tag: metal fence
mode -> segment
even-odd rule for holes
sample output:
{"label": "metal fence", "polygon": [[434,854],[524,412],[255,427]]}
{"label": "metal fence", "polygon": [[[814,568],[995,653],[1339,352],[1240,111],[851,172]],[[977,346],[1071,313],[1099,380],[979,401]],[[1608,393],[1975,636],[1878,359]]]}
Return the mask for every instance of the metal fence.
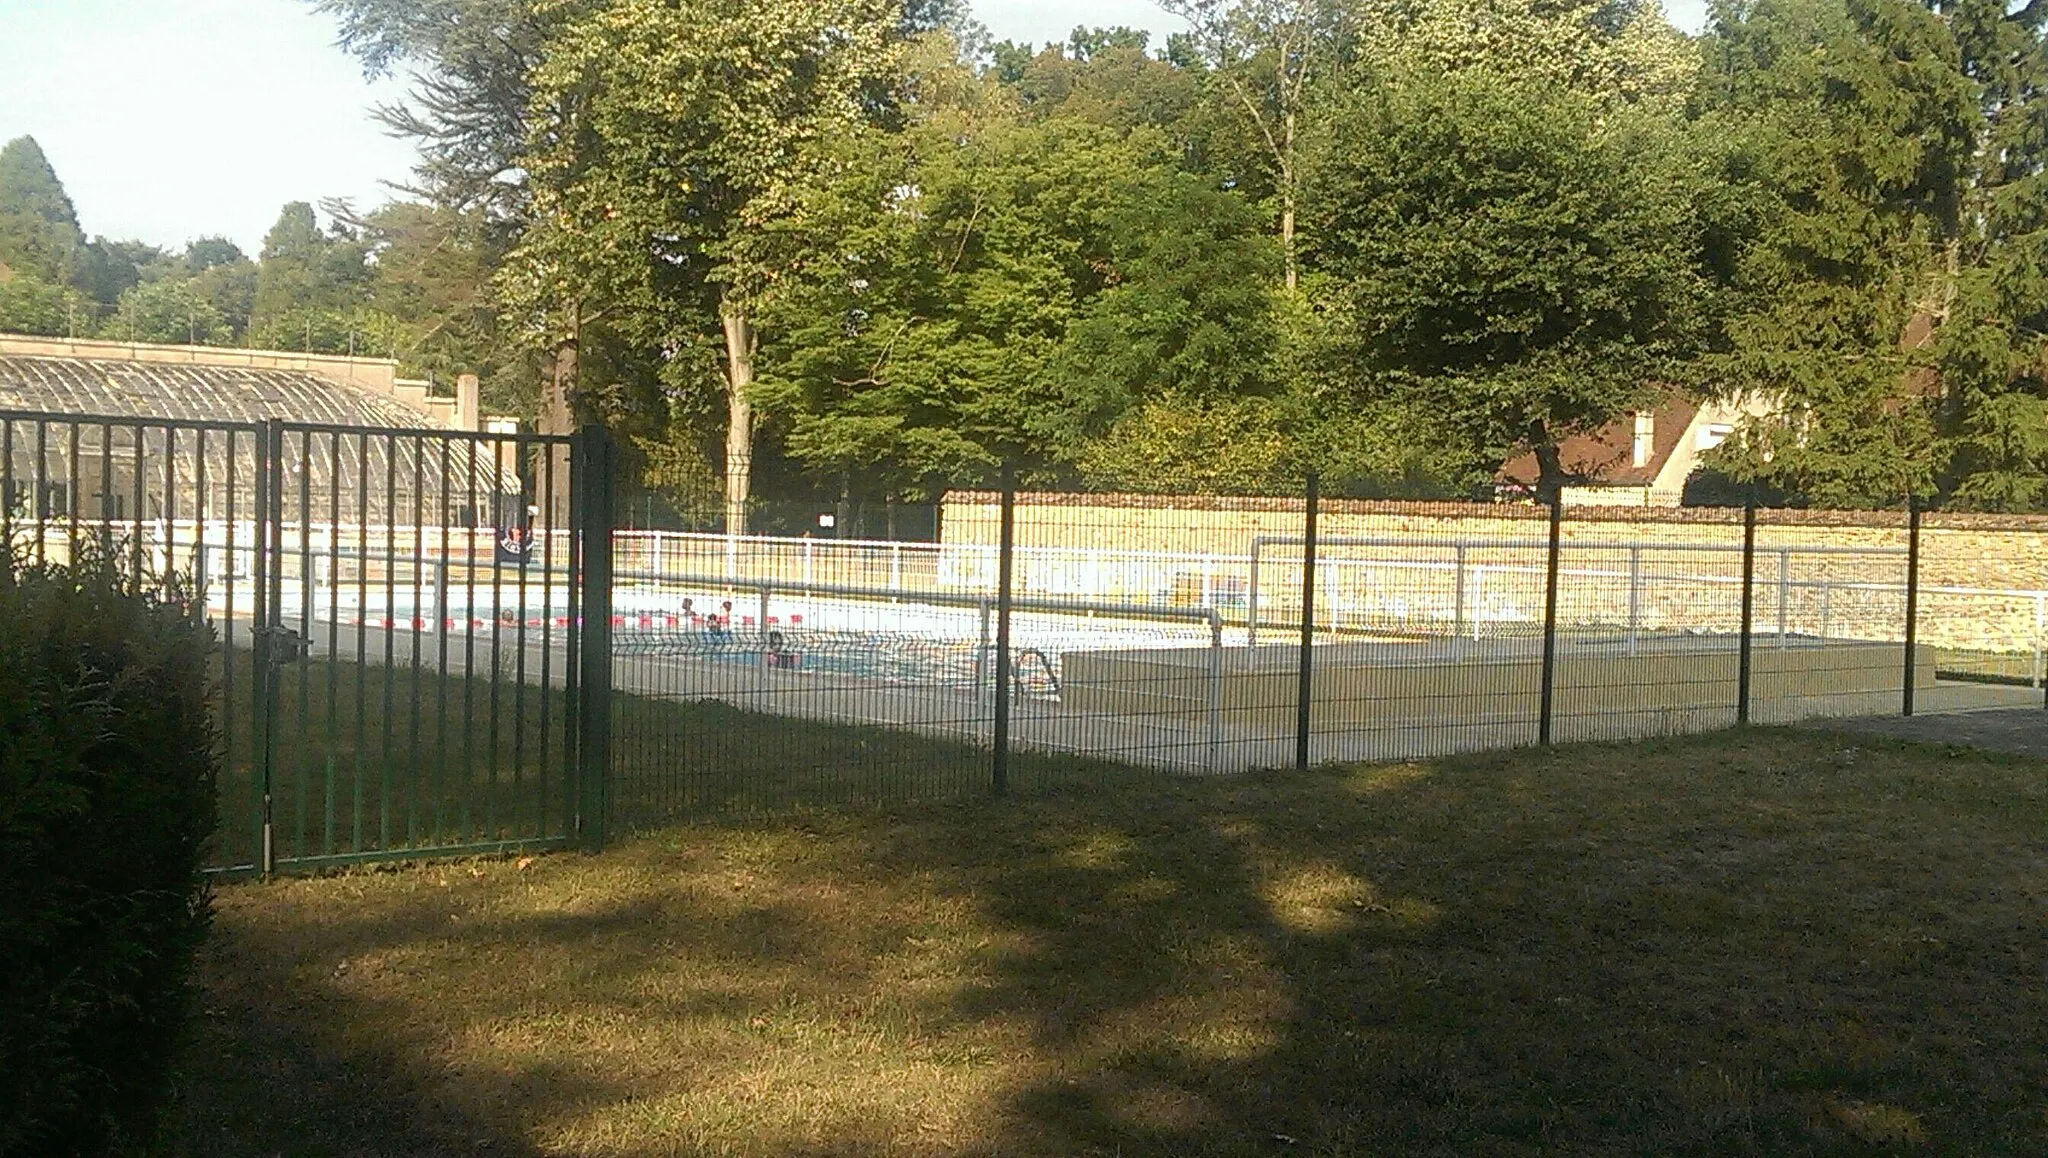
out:
{"label": "metal fence", "polygon": [[[964,490],[947,498],[932,542],[643,531],[615,535],[617,685],[643,699],[692,705],[692,724],[660,735],[622,720],[615,791],[655,819],[1059,785],[1128,765],[1195,774],[1346,760],[1394,759],[1571,740],[1640,738],[1762,722],[2041,702],[2043,589],[1920,585],[1918,513],[1859,512],[1823,526],[1797,511],[1696,510],[1664,523],[1612,508],[1483,504],[1323,504],[1310,484],[1298,495],[1235,500]],[[1993,612],[2001,624],[1994,647],[1980,639]]]}
{"label": "metal fence", "polygon": [[118,551],[145,584],[181,575],[217,628],[225,752],[219,868],[263,871],[603,841],[608,826],[1053,788],[1146,770],[1190,774],[1688,732],[1758,722],[2043,702],[2048,595],[2032,537],[2016,532],[1987,564],[1983,545],[1904,510],[1834,517],[1755,509],[1692,511],[1661,521],[1594,507],[1324,503],[1312,480],[1295,496],[1196,499],[956,490],[914,541],[616,530],[612,443],[595,428],[574,437],[0,413],[0,527],[31,560],[61,562],[89,545]]}
{"label": "metal fence", "polygon": [[579,732],[578,708],[585,700],[579,632],[586,575],[578,522],[594,488],[576,485],[605,445],[602,438],[343,427],[282,422],[232,423],[0,412],[0,530],[28,562],[60,564],[88,550],[116,553],[142,589],[168,590],[175,575],[215,628],[224,767],[214,867],[235,872],[311,868],[390,858],[556,846],[574,839],[592,811],[580,798],[604,757]]}

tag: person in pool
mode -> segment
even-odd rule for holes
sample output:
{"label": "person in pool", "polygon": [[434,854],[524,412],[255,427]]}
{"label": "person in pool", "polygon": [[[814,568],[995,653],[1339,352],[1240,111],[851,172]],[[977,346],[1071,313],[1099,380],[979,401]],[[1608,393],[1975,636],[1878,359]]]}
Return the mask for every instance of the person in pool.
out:
{"label": "person in pool", "polygon": [[784,636],[780,631],[771,630],[767,633],[764,657],[767,666],[772,668],[795,669],[799,664],[799,656],[788,649]]}

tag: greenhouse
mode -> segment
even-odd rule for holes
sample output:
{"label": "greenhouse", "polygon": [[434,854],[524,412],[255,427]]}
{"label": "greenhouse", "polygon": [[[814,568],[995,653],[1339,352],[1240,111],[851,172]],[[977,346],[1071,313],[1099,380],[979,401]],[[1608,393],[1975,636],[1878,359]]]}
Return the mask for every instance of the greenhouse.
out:
{"label": "greenhouse", "polygon": [[[449,437],[430,408],[309,370],[107,358],[24,355],[0,351],[0,511],[10,519],[156,520],[237,519],[254,515],[259,422],[275,419],[290,422],[280,445],[279,508],[286,519],[337,523],[491,525],[526,492],[548,490],[547,464],[521,452],[515,435]],[[536,475],[538,486],[522,483],[521,474]],[[223,356],[264,357],[223,350]]]}

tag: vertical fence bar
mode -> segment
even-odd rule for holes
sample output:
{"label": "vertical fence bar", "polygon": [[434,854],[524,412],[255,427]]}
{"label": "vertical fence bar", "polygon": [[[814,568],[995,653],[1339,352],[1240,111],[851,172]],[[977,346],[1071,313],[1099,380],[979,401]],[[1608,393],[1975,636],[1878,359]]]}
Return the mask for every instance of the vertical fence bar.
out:
{"label": "vertical fence bar", "polygon": [[1629,550],[1629,584],[1628,603],[1629,607],[1628,654],[1633,655],[1638,651],[1640,640],[1642,581],[1642,550],[1640,545],[1630,545]]}
{"label": "vertical fence bar", "polygon": [[[465,625],[463,635],[462,727],[462,756],[459,767],[462,785],[459,806],[461,839],[468,841],[477,838],[470,801],[476,790],[475,713],[476,636],[477,632],[476,570],[477,532],[483,520],[478,497],[480,439],[468,439],[467,444],[467,497],[469,510],[465,554]],[[496,548],[494,539],[490,548],[494,556]]]}
{"label": "vertical fence bar", "polygon": [[581,510],[577,517],[582,588],[580,607],[584,622],[579,634],[581,670],[578,682],[580,719],[577,731],[579,786],[577,833],[584,848],[595,852],[604,846],[608,780],[610,769],[611,704],[612,524],[612,460],[610,438],[603,426],[585,425],[576,443],[572,482]]}
{"label": "vertical fence bar", "polygon": [[13,510],[17,485],[14,472],[14,421],[10,419],[0,419],[0,541],[10,548],[13,544],[14,526]]}
{"label": "vertical fence bar", "polygon": [[1905,634],[1902,690],[1902,715],[1909,717],[1915,713],[1915,698],[1917,635],[1917,612],[1921,527],[1921,510],[1916,498],[1909,495],[1907,500],[1908,512],[1908,573],[1906,579]]}
{"label": "vertical fence bar", "polygon": [[[321,853],[331,856],[336,850],[337,763],[339,751],[339,681],[341,668],[338,652],[340,618],[341,556],[340,536],[341,520],[342,438],[338,431],[328,434],[329,499],[326,542],[327,552],[328,610],[326,682],[326,752],[324,765],[324,804]],[[355,664],[361,666],[360,646]]]}
{"label": "vertical fence bar", "polygon": [[1311,718],[1314,673],[1313,666],[1313,643],[1319,497],[1319,474],[1310,470],[1305,479],[1302,610],[1297,671],[1297,703],[1295,763],[1298,770],[1309,767]]}
{"label": "vertical fence bar", "polygon": [[1009,786],[1010,706],[1011,659],[1010,652],[1014,561],[1015,478],[1012,468],[1006,464],[1001,471],[996,639],[992,771],[992,791],[998,796],[1006,794]]}
{"label": "vertical fence bar", "polygon": [[131,534],[128,552],[131,583],[138,589],[142,586],[144,546],[145,488],[146,473],[144,465],[148,429],[141,423],[136,423],[132,431],[134,443],[132,448],[130,489],[133,503]]}
{"label": "vertical fence bar", "polygon": [[1451,639],[1454,655],[1460,646],[1464,635],[1467,612],[1467,547],[1462,541],[1454,547],[1454,569],[1453,618]]}
{"label": "vertical fence bar", "polygon": [[[67,425],[68,444],[66,468],[67,480],[67,561],[75,563],[78,551],[78,514],[79,462],[81,434],[81,424],[75,421]],[[168,462],[171,452],[167,445],[166,458]]]}
{"label": "vertical fence bar", "polygon": [[[448,715],[450,638],[452,627],[448,526],[451,515],[451,439],[444,436],[437,440],[439,455],[435,521],[438,530],[434,568],[435,579],[436,653],[435,767],[432,794],[433,840],[437,843],[447,842],[445,806],[449,772],[448,756],[450,721]],[[460,794],[467,797],[466,785]],[[458,839],[467,839],[464,832]]]}
{"label": "vertical fence bar", "polygon": [[350,852],[363,852],[367,789],[365,760],[369,747],[368,731],[369,709],[367,677],[370,644],[367,632],[370,603],[370,495],[373,484],[370,462],[370,434],[363,432],[357,436],[356,534],[355,671],[353,772]]}
{"label": "vertical fence bar", "polygon": [[298,442],[298,480],[296,510],[299,531],[298,590],[299,599],[298,640],[293,643],[293,657],[298,671],[296,717],[299,750],[293,764],[295,782],[294,855],[302,858],[308,855],[309,791],[315,753],[308,739],[311,729],[311,655],[314,632],[313,605],[316,597],[314,587],[315,568],[312,543],[312,491],[313,433],[302,429]]}
{"label": "vertical fence bar", "polygon": [[39,567],[47,562],[46,551],[47,525],[46,518],[48,425],[46,420],[38,419],[35,423],[35,461],[28,515],[35,532],[33,556]]}
{"label": "vertical fence bar", "polygon": [[[570,444],[559,485],[568,488],[565,516],[567,549],[563,561],[566,611],[563,644],[563,708],[560,714],[563,731],[561,777],[563,834],[574,840],[581,806],[579,727],[580,696],[578,679],[583,647],[582,624],[585,608],[583,597],[584,554],[583,527],[584,510],[575,489],[577,465],[574,444]],[[563,456],[560,446],[550,451],[548,481],[550,492],[557,483],[552,464]],[[610,734],[607,730],[604,775],[610,776]],[[612,803],[607,789],[602,820],[608,825]],[[616,575],[616,552],[607,555],[608,574]],[[552,544],[557,509],[549,510],[550,540]],[[600,689],[609,706],[610,681]],[[559,493],[551,493],[548,502],[561,506]],[[607,544],[616,542],[616,526]],[[610,596],[605,604],[609,626]],[[606,449],[611,453],[615,444],[607,442]]]}
{"label": "vertical fence bar", "polygon": [[1781,547],[1778,552],[1778,573],[1777,592],[1778,606],[1776,626],[1777,644],[1779,648],[1785,646],[1789,628],[1789,603],[1791,587],[1790,570],[1791,549],[1787,547]]}
{"label": "vertical fence bar", "polygon": [[[1753,499],[1745,504],[1743,545],[1737,703],[1737,721],[1739,725],[1748,725],[1751,714],[1752,659],[1756,528],[1757,507]],[[1781,571],[1781,614],[1780,643],[1783,643],[1782,612],[1783,588]]]}
{"label": "vertical fence bar", "polygon": [[[177,427],[167,425],[165,429],[162,516],[162,571],[158,578],[158,590],[169,591],[174,586],[177,565],[176,554],[177,479],[175,465],[177,454]],[[79,449],[79,426],[72,427],[72,467],[71,498],[72,514],[71,549],[75,557],[77,549],[78,493],[79,486],[77,460]]]}
{"label": "vertical fence bar", "polygon": [[[555,542],[564,528],[560,527],[562,495],[555,487],[569,484],[569,478],[557,478],[556,463],[561,456],[558,446],[551,444],[540,448],[535,472],[543,530],[530,536],[530,542],[537,544],[541,559],[541,612],[539,624],[539,707],[535,737],[536,759],[534,837],[548,837],[548,799],[559,787],[553,780],[554,769],[550,765],[550,726],[555,693],[552,686],[555,608],[553,599]],[[564,606],[565,633],[578,610]],[[563,473],[574,475],[575,443],[571,445],[571,460]],[[576,821],[566,812],[561,820],[566,833]],[[594,457],[603,453],[603,448],[590,448],[587,453]],[[576,497],[572,490],[568,496],[570,507],[575,507]],[[580,656],[565,640],[565,650]],[[572,558],[577,552],[572,544],[569,554]]]}
{"label": "vertical fence bar", "polygon": [[[274,419],[261,422],[254,436],[254,502],[252,536],[252,651],[256,705],[252,721],[260,786],[260,844],[259,871],[267,877],[275,872],[274,808],[278,686],[274,636],[276,611],[274,601],[279,561],[275,555],[279,493],[278,460],[281,456],[281,428]],[[138,449],[143,434],[137,429]]]}
{"label": "vertical fence bar", "polygon": [[1248,649],[1256,648],[1259,616],[1261,536],[1254,536],[1251,543],[1249,558],[1249,568],[1246,599],[1246,636]]}
{"label": "vertical fence bar", "polygon": [[1561,494],[1554,494],[1550,501],[1546,566],[1546,587],[1539,698],[1538,745],[1547,746],[1552,743],[1557,642],[1557,613],[1560,561],[1562,510]]}
{"label": "vertical fence bar", "polygon": [[35,461],[29,507],[29,520],[35,531],[33,558],[38,567],[47,563],[46,548],[47,527],[45,519],[45,499],[47,488],[47,421],[39,418],[35,423]]}
{"label": "vertical fence bar", "polygon": [[[421,843],[422,801],[424,783],[423,746],[423,632],[426,626],[423,575],[425,566],[423,497],[425,442],[410,438],[400,444],[394,436],[392,451],[396,455],[401,444],[411,451],[411,494],[410,527],[412,542],[410,562],[411,584],[407,619],[409,644],[407,687],[407,755],[405,793],[404,839],[409,844]],[[397,512],[391,515],[392,533],[396,534]]]}

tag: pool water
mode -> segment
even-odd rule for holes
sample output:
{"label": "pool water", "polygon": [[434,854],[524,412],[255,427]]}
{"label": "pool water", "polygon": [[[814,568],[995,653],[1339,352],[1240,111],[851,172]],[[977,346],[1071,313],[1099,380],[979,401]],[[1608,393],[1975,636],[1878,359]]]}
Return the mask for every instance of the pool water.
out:
{"label": "pool water", "polygon": [[[974,685],[977,647],[972,641],[950,640],[903,633],[871,631],[788,631],[784,632],[783,648],[795,657],[794,671],[846,675],[897,682],[970,688]],[[770,667],[766,636],[758,630],[720,633],[698,629],[643,631],[614,637],[619,650],[633,653],[687,656],[744,666]]]}

